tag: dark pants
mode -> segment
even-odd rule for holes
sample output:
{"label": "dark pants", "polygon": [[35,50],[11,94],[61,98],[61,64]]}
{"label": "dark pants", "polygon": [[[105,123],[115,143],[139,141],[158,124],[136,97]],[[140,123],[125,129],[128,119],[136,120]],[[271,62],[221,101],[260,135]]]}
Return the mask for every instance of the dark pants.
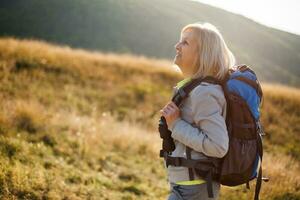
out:
{"label": "dark pants", "polygon": [[212,182],[214,198],[209,198],[208,196],[207,187],[206,183],[199,184],[195,185],[179,185],[171,183],[170,184],[170,194],[168,198],[168,200],[217,200],[219,195],[220,187],[220,183],[216,182]]}

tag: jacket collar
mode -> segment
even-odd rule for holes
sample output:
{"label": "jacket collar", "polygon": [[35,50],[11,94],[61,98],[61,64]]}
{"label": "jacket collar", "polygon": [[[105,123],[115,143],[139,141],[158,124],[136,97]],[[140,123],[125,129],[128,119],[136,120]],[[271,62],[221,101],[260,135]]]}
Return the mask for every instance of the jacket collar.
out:
{"label": "jacket collar", "polygon": [[193,79],[191,78],[186,78],[177,83],[176,88],[178,89],[183,86],[187,83]]}

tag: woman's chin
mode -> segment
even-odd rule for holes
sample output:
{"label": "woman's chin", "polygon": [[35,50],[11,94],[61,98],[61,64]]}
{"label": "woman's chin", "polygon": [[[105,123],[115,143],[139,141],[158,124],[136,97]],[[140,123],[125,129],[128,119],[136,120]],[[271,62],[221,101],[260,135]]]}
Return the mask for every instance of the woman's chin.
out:
{"label": "woman's chin", "polygon": [[180,62],[178,58],[176,57],[175,56],[173,63],[179,66],[180,66]]}

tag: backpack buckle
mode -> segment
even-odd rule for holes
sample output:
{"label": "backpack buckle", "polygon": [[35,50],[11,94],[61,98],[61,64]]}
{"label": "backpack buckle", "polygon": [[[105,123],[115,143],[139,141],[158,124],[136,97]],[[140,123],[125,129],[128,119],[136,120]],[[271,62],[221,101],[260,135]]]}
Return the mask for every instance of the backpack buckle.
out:
{"label": "backpack buckle", "polygon": [[256,124],[258,133],[262,136],[266,135],[265,134],[262,126],[259,120],[258,122],[257,120]]}

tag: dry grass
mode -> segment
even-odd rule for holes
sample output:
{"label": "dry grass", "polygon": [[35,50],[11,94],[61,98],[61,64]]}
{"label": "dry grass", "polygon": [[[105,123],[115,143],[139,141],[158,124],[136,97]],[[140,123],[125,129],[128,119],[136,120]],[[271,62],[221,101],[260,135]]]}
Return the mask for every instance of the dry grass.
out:
{"label": "dry grass", "polygon": [[47,43],[43,41],[31,40],[17,40],[13,38],[2,38],[0,41],[0,50],[6,50],[1,52],[1,57],[24,60],[51,66],[54,67],[59,66],[73,70],[79,70],[83,74],[92,76],[99,75],[98,73],[102,71],[99,66],[113,67],[113,68],[126,66],[126,68],[146,71],[147,72],[165,72],[169,74],[179,74],[170,69],[171,62],[167,60],[163,60],[151,59],[144,56],[134,56],[130,54],[121,54],[94,52],[78,49],[74,50],[67,46],[59,46]]}
{"label": "dry grass", "polygon": [[[172,67],[169,62],[128,55],[105,54],[61,47],[40,41],[6,39],[0,39],[0,149],[0,195],[2,199],[165,199],[169,192],[162,160],[157,157],[161,144],[156,125],[159,116],[158,111],[168,99],[171,93],[171,87],[181,78],[176,72],[168,68]],[[265,96],[262,112],[262,119],[267,135],[264,140],[266,148],[263,164],[264,174],[270,178],[270,182],[263,184],[262,199],[300,199],[299,160],[300,149],[299,145],[300,93],[298,89],[279,85],[272,85],[265,83],[263,89]],[[241,200],[253,198],[253,183],[251,192],[247,192],[243,186],[234,188],[223,187],[221,199]]]}

